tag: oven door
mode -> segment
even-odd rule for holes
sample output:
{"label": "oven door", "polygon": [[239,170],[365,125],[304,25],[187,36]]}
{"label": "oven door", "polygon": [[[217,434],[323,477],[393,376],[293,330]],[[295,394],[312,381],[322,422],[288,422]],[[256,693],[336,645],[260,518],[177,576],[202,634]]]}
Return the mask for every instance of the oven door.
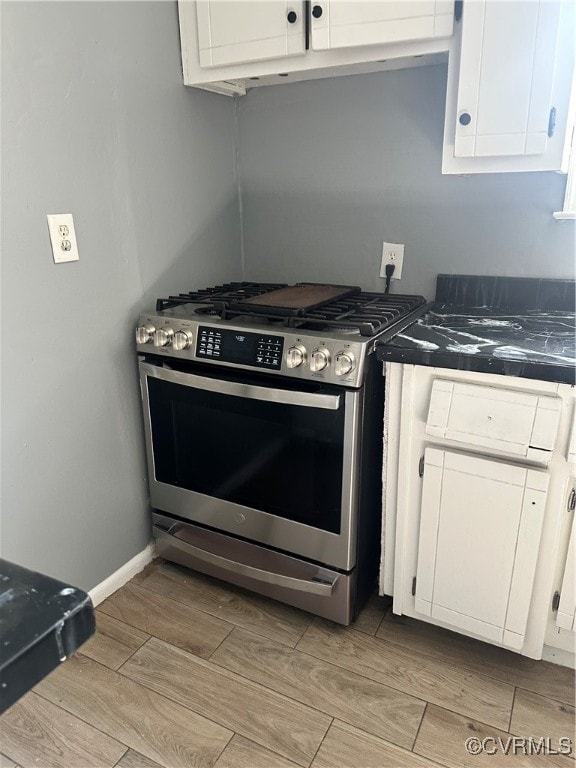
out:
{"label": "oven door", "polygon": [[140,360],[140,370],[151,500],[153,508],[346,571],[356,565],[357,484],[362,390],[346,390],[314,383],[288,381],[229,371],[186,370]]}

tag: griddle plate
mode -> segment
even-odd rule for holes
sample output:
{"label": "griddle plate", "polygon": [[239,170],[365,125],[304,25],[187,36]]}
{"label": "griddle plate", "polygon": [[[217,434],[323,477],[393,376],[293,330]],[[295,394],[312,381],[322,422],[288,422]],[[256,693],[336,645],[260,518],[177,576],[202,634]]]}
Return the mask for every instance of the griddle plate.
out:
{"label": "griddle plate", "polygon": [[292,315],[298,315],[312,310],[328,303],[361,292],[359,287],[350,286],[315,284],[309,284],[301,283],[257,295],[242,301],[233,303],[230,308],[237,311],[250,310],[264,311],[271,314]]}

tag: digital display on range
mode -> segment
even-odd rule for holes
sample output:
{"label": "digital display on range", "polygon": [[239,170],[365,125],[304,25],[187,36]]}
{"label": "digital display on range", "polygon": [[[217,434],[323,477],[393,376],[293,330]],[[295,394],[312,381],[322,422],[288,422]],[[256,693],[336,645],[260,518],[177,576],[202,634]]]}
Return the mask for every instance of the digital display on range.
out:
{"label": "digital display on range", "polygon": [[284,338],[266,334],[227,330],[200,326],[198,330],[196,353],[197,357],[209,360],[240,364],[276,370],[281,370]]}

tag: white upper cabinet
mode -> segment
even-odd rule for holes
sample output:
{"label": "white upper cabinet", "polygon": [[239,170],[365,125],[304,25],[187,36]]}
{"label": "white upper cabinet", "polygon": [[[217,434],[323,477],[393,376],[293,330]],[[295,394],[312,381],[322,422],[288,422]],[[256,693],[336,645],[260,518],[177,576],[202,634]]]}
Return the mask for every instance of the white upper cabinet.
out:
{"label": "white upper cabinet", "polygon": [[313,50],[320,50],[406,41],[451,36],[453,26],[453,3],[449,0],[396,0],[385,2],[374,0],[320,0],[311,4],[311,41]]}
{"label": "white upper cabinet", "polygon": [[449,0],[355,0],[319,0],[315,2],[300,0],[178,0],[184,83],[225,94],[244,94],[247,88],[309,79],[381,70],[445,60],[453,28],[453,2]]}
{"label": "white upper cabinet", "polygon": [[568,134],[571,125],[570,100],[575,48],[574,4],[567,0],[474,0],[464,3],[462,17],[450,56],[443,171],[447,173],[463,173],[532,170],[566,170],[568,155]]}
{"label": "white upper cabinet", "polygon": [[198,54],[200,67],[212,67],[285,57],[303,54],[306,49],[304,3],[281,0],[270,0],[266,2],[259,0],[197,0],[196,6],[198,29]]}
{"label": "white upper cabinet", "polygon": [[[463,20],[462,47],[460,65],[455,146],[455,155],[459,157],[541,154],[545,152],[553,119],[552,89],[554,74],[554,58],[549,52],[555,50],[558,31],[560,8],[558,3],[514,2],[490,2],[486,0],[477,0],[466,6]],[[506,52],[506,58],[493,56],[495,51]],[[470,76],[473,71],[479,77]]]}

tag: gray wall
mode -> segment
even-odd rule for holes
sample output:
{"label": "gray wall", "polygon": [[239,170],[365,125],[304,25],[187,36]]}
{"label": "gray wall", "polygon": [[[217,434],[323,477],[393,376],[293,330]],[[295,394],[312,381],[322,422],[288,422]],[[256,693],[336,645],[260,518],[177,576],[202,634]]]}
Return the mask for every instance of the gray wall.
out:
{"label": "gray wall", "polygon": [[552,173],[481,175],[466,177],[440,175],[446,74],[444,65],[420,68],[255,89],[239,102],[239,122],[245,275],[248,279],[334,281],[359,285],[370,290],[382,290],[385,282],[379,278],[382,240],[406,244],[402,282],[393,285],[394,292],[421,293],[432,299],[437,272],[539,276],[574,276],[574,222],[557,223],[550,214],[562,206],[565,176]]}
{"label": "gray wall", "polygon": [[[90,589],[145,547],[150,537],[138,387],[132,336],[139,308],[159,293],[241,277],[234,139],[234,103],[230,100],[182,86],[176,3],[161,2],[3,3],[2,16],[2,503],[1,552],[4,557]],[[54,265],[49,246],[46,213],[74,214],[81,261]]]}

